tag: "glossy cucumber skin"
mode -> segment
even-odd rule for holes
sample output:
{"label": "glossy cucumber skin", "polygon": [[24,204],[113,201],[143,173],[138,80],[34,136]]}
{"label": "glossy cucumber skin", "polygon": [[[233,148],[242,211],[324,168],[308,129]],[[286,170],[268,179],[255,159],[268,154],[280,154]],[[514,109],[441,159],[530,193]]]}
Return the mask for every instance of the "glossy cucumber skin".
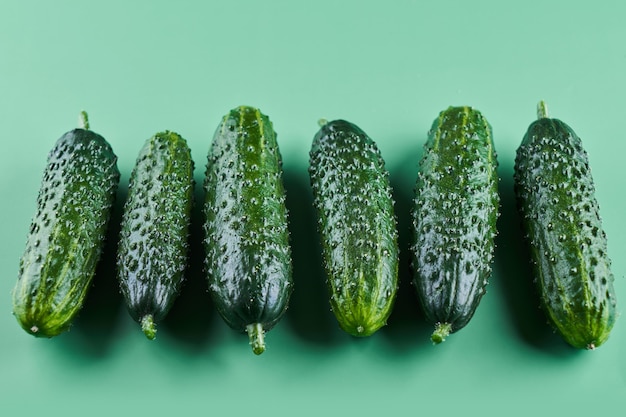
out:
{"label": "glossy cucumber skin", "polygon": [[99,260],[119,180],[116,157],[107,141],[101,136],[89,130],[75,129],[64,134],[57,142],[49,154],[37,201],[37,211],[32,221],[25,250],[20,262],[18,280],[13,292],[13,312],[19,323],[28,333],[43,337],[53,337],[67,330],[83,303]]}
{"label": "glossy cucumber skin", "polygon": [[156,331],[150,323],[162,320],[170,309],[178,294],[183,281],[187,260],[189,227],[193,202],[193,163],[190,150],[184,138],[174,132],[166,131],[158,133],[146,141],[139,154],[130,178],[128,196],[124,207],[118,251],[118,278],[130,315],[143,326],[147,336],[153,339]]}
{"label": "glossy cucumber skin", "polygon": [[324,124],[314,137],[310,154],[310,177],[321,240],[331,308],[343,330],[354,336],[369,336],[385,325],[393,307],[398,285],[398,255],[397,228],[389,177],[384,161],[374,141],[356,125],[343,120],[336,120]]}
{"label": "glossy cucumber skin", "polygon": [[440,334],[439,327],[447,327],[449,333],[455,332],[466,326],[474,314],[486,289],[491,272],[499,204],[497,166],[497,157],[494,146],[491,126],[479,111],[462,105],[442,111],[432,125],[421,162],[416,185],[416,194],[413,210],[413,228],[412,265],[414,273],[413,281],[427,319],[437,326],[432,340],[437,343],[445,339],[446,334]]}
{"label": "glossy cucumber skin", "polygon": [[557,119],[542,117],[530,125],[517,152],[515,164],[515,187],[522,224],[530,249],[536,282],[548,320],[569,344],[577,348],[593,348],[599,346],[607,340],[616,318],[616,300],[610,261],[608,257],[606,236],[603,230],[587,155],[580,139],[568,125]]}
{"label": "glossy cucumber skin", "polygon": [[293,285],[290,239],[288,228],[288,215],[285,203],[285,192],[282,180],[282,162],[275,132],[269,118],[253,107],[241,106],[230,111],[222,120],[215,133],[208,156],[204,187],[206,192],[204,210],[206,219],[204,227],[205,237],[206,263],[210,293],[220,315],[235,330],[246,331],[250,325],[260,324],[264,332],[268,331],[281,319],[287,308]]}

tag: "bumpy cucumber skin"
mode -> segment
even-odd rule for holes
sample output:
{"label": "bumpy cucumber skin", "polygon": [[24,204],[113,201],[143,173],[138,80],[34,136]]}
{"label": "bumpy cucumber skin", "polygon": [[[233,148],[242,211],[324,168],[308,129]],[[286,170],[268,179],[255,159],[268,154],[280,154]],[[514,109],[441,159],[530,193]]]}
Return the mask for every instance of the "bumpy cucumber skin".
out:
{"label": "bumpy cucumber skin", "polygon": [[456,332],[466,326],[474,314],[486,289],[491,272],[499,204],[497,168],[497,159],[490,125],[479,111],[462,105],[442,111],[432,125],[420,165],[412,216],[413,244],[411,249],[414,277],[413,281],[427,319],[437,326],[432,338],[435,343],[443,341],[448,333]]}
{"label": "bumpy cucumber skin", "polygon": [[335,120],[323,125],[313,139],[309,171],[315,206],[318,216],[318,228],[320,233],[331,308],[343,330],[354,336],[370,336],[385,324],[392,310],[398,286],[398,257],[397,228],[389,177],[382,157],[375,143],[357,126],[344,120]]}
{"label": "bumpy cucumber skin", "polygon": [[549,321],[569,344],[577,348],[592,349],[599,346],[607,340],[616,318],[616,300],[607,249],[606,235],[603,230],[587,155],[580,139],[569,126],[560,120],[542,117],[531,124],[517,152],[515,164],[515,187],[522,224],[530,248],[536,283]]}
{"label": "bumpy cucumber skin", "polygon": [[[130,315],[143,326],[147,336],[152,339],[155,335],[154,323],[163,319],[176,299],[183,281],[187,260],[189,227],[193,202],[193,163],[190,150],[184,138],[173,132],[164,131],[148,139],[140,151],[129,181],[128,197],[124,207],[118,251],[118,278]],[[151,324],[146,328],[145,323]]]}
{"label": "bumpy cucumber skin", "polygon": [[262,331],[268,331],[279,321],[287,309],[293,285],[290,239],[288,228],[288,215],[285,203],[285,192],[282,180],[282,161],[275,133],[269,118],[253,107],[241,106],[232,110],[225,116],[215,132],[209,153],[204,186],[206,193],[204,206],[206,263],[210,293],[220,315],[235,330],[246,331],[260,323]]}
{"label": "bumpy cucumber skin", "polygon": [[37,212],[33,218],[24,253],[20,261],[18,280],[13,292],[13,312],[19,323],[28,333],[42,337],[53,337],[67,330],[82,305],[91,283],[102,248],[119,179],[116,157],[107,141],[101,136],[89,130],[75,129],[63,135],[57,142],[49,154],[37,201]]}

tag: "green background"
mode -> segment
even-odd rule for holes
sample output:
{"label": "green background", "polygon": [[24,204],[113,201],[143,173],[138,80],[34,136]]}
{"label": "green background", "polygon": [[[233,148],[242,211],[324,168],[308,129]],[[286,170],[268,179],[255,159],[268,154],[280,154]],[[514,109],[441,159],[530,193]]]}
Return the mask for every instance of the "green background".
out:
{"label": "green background", "polygon": [[[144,415],[294,415],[425,415],[434,413],[484,415],[544,415],[551,412],[583,416],[622,412],[626,405],[626,322],[619,318],[609,341],[594,352],[575,351],[550,330],[539,310],[515,210],[512,181],[514,154],[541,98],[546,100],[552,115],[569,123],[580,135],[590,158],[615,275],[619,311],[626,305],[623,154],[626,86],[626,8],[623,1],[325,1],[42,1],[0,1],[0,124],[2,133],[0,157],[0,413],[108,416],[140,412]],[[195,178],[200,184],[210,139],[223,114],[242,103],[259,107],[274,123],[283,156],[293,244],[295,289],[287,315],[267,336],[267,352],[258,358],[251,353],[246,336],[230,330],[217,314],[208,297],[202,272],[201,215],[195,211],[189,281],[153,343],[147,340],[126,312],[115,283],[115,230],[111,235],[86,305],[71,331],[51,340],[34,339],[19,328],[11,313],[10,298],[48,151],[61,134],[76,126],[80,109],[89,111],[92,129],[106,137],[118,155],[121,174],[120,202],[124,199],[128,178],[140,147],[149,136],[163,129],[175,130],[189,141],[196,164]],[[470,325],[435,348],[410,281],[407,250],[410,205],[418,163],[431,121],[448,105],[471,105],[481,110],[493,126],[500,167],[502,201],[494,269],[488,291]],[[388,326],[368,339],[355,339],[340,331],[328,306],[307,172],[309,146],[321,118],[344,118],[358,124],[378,143],[392,177],[402,248],[399,296]],[[119,205],[112,221],[119,221]]]}

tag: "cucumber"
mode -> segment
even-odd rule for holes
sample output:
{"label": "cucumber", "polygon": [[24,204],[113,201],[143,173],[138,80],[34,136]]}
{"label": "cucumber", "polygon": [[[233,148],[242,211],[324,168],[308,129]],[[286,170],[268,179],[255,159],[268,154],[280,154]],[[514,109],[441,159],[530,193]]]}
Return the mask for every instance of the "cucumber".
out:
{"label": "cucumber", "polygon": [[286,311],[293,286],[291,252],[287,210],[285,204],[285,192],[282,180],[282,163],[275,132],[269,118],[253,107],[241,106],[230,111],[222,120],[216,131],[209,151],[204,187],[206,192],[204,209],[205,219],[204,229],[205,235],[206,265],[210,293],[218,311],[227,324],[236,330],[247,332],[254,354],[262,354],[265,349],[264,334],[278,322]]}
{"label": "cucumber", "polygon": [[13,291],[13,312],[18,322],[26,332],[39,337],[53,337],[68,329],[82,305],[91,283],[102,248],[119,180],[117,159],[111,147],[103,137],[89,130],[86,113],[82,112],[83,127],[69,131],[58,140],[49,154],[37,200],[37,211],[32,221],[24,253],[20,261],[18,279]]}
{"label": "cucumber", "polygon": [[530,125],[517,151],[515,163],[514,183],[522,225],[530,250],[536,283],[548,320],[567,342],[575,348],[592,349],[599,346],[607,340],[616,318],[616,301],[610,260],[607,253],[607,240],[602,225],[588,158],[581,141],[571,127],[558,119],[548,118],[545,103],[540,101],[538,108],[538,119]]}
{"label": "cucumber", "polygon": [[183,281],[187,260],[189,227],[193,200],[193,163],[190,150],[185,140],[175,132],[166,131],[157,134],[146,141],[139,154],[130,178],[128,196],[123,213],[118,251],[118,278],[130,315],[138,322],[148,339],[154,339],[156,335],[156,323],[164,318],[175,301]]}
{"label": "cucumber", "polygon": [[485,292],[491,272],[499,204],[497,166],[497,158],[490,125],[478,110],[465,106],[449,108],[441,112],[430,129],[416,184],[416,192],[412,215],[413,244],[411,248],[413,279],[426,318],[436,326],[431,338],[434,343],[441,343],[448,335],[465,327],[473,316]]}
{"label": "cucumber", "polygon": [[329,122],[321,121],[321,128],[314,137],[310,154],[310,178],[322,246],[323,256],[331,307],[341,329],[354,336],[370,336],[385,324],[392,310],[398,286],[398,235],[389,176],[379,150],[373,140],[357,126],[343,119]]}

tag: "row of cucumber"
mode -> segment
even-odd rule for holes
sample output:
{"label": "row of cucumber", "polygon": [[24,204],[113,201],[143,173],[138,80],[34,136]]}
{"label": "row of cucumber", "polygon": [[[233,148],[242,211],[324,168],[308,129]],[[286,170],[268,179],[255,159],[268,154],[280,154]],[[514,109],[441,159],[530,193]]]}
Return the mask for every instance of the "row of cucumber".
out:
{"label": "row of cucumber", "polygon": [[[264,336],[286,312],[293,286],[290,240],[280,154],[272,122],[256,108],[241,106],[229,112],[219,124],[209,150],[205,176],[204,227],[205,261],[209,292],[221,316],[232,328],[247,333],[255,354],[265,351]],[[529,127],[517,152],[515,163],[515,191],[537,283],[549,321],[572,347],[593,349],[607,340],[617,313],[610,263],[586,154],[577,135],[565,123],[549,117],[542,101],[535,121]],[[485,291],[491,272],[499,204],[497,165],[491,126],[478,110],[468,107],[450,107],[441,112],[431,128],[417,175],[412,220],[413,241],[410,248],[415,286],[425,314],[435,327],[432,339],[437,344],[469,323]],[[388,173],[376,144],[358,126],[343,120],[323,121],[312,142],[309,171],[332,310],[341,328],[353,336],[369,336],[385,324],[391,312],[398,287],[398,234]],[[90,130],[84,114],[83,127],[63,134],[50,153],[13,296],[14,314],[25,331],[36,336],[52,337],[68,329],[84,300],[98,262],[119,179],[116,155],[103,137]],[[130,313],[150,340],[156,336],[156,323],[165,317],[184,282],[194,184],[192,156],[184,138],[167,130],[147,140],[132,171],[122,219],[117,261],[119,283]]]}

